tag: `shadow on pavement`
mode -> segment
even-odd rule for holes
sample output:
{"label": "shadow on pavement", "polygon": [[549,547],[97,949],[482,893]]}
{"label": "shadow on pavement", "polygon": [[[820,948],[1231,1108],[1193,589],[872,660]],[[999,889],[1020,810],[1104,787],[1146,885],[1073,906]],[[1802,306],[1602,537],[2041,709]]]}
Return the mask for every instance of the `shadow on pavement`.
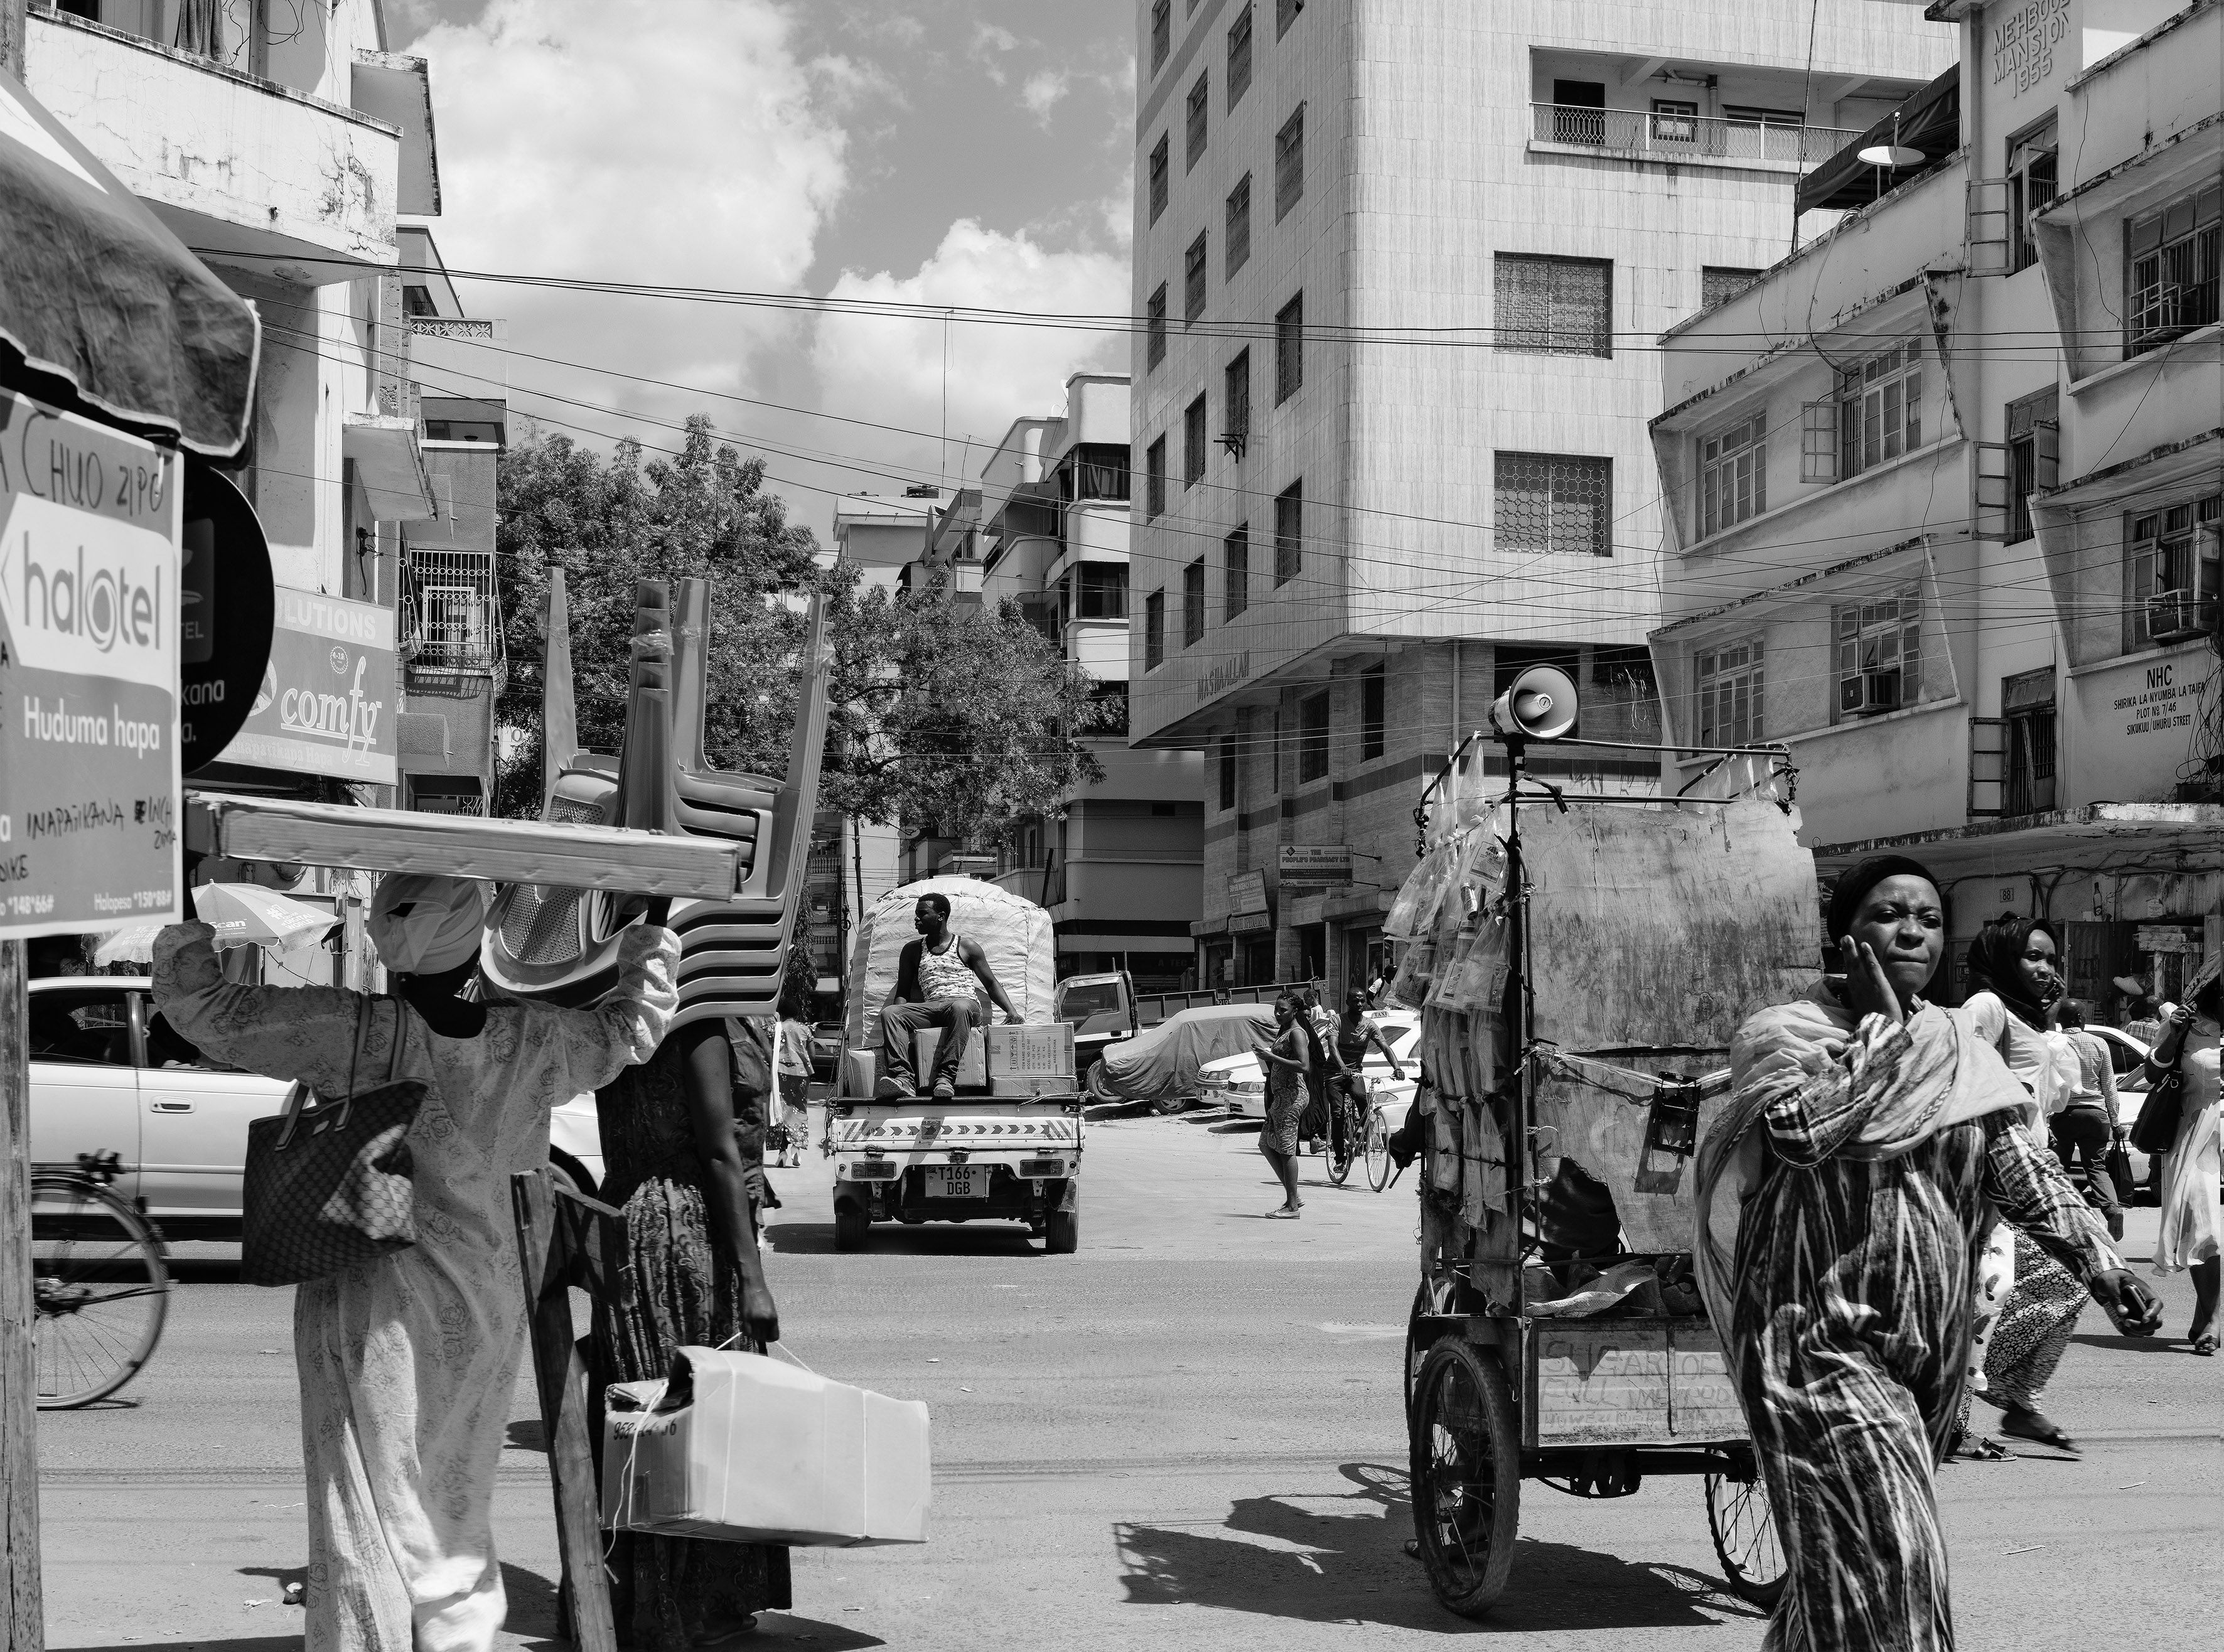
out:
{"label": "shadow on pavement", "polygon": [[[1016,1222],[991,1221],[978,1225],[875,1223],[858,1254],[905,1254],[928,1257],[1015,1257],[1033,1254],[1040,1246],[1024,1226]],[[780,1221],[768,1229],[772,1250],[781,1255],[822,1255],[836,1253],[835,1230],[831,1222]]]}
{"label": "shadow on pavement", "polygon": [[2107,1331],[2106,1333],[2073,1334],[2069,1340],[2074,1344],[2119,1352],[2146,1353],[2177,1353],[2191,1355],[2191,1342],[2189,1337],[2165,1334],[2150,1338],[2127,1338]]}
{"label": "shadow on pavement", "polygon": [[1188,1604],[1315,1623],[1362,1623],[1454,1634],[1707,1626],[1730,1617],[1760,1617],[1717,1580],[1678,1567],[1647,1564],[1532,1538],[1520,1541],[1507,1593],[1482,1621],[1465,1621],[1437,1605],[1421,1565],[1404,1551],[1412,1529],[1402,1472],[1380,1465],[1347,1463],[1341,1471],[1357,1488],[1342,1494],[1243,1498],[1216,1528],[1115,1523],[1115,1541],[1125,1567],[1128,1605]]}
{"label": "shadow on pavement", "polygon": [[208,1638],[168,1641],[150,1637],[105,1647],[62,1647],[50,1644],[50,1652],[280,1652],[280,1649],[298,1649],[303,1642],[299,1629],[290,1634],[255,1637]]}

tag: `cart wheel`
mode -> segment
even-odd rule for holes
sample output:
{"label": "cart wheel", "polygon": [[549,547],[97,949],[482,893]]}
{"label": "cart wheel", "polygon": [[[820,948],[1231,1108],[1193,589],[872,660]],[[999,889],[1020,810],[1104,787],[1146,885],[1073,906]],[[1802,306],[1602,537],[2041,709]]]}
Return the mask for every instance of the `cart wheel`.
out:
{"label": "cart wheel", "polygon": [[1377,1108],[1370,1111],[1367,1122],[1364,1152],[1370,1185],[1377,1192],[1382,1191],[1390,1182],[1393,1163],[1388,1150],[1387,1128],[1381,1111]]}
{"label": "cart wheel", "polygon": [[870,1217],[863,1207],[853,1202],[845,1201],[837,1205],[835,1214],[835,1241],[837,1251],[854,1252],[862,1248],[866,1243],[871,1224]]}
{"label": "cart wheel", "polygon": [[1740,1598],[1760,1608],[1772,1609],[1785,1590],[1787,1567],[1763,1479],[1757,1472],[1748,1482],[1711,1472],[1703,1478],[1709,1532],[1729,1586]]}
{"label": "cart wheel", "polygon": [[1078,1207],[1071,1210],[1053,1209],[1046,1214],[1044,1237],[1045,1253],[1050,1255],[1070,1255],[1077,1252],[1078,1239]]}
{"label": "cart wheel", "polygon": [[1420,1371],[1411,1429],[1410,1458],[1412,1510],[1419,1554],[1440,1604],[1463,1617],[1481,1617],[1502,1594],[1513,1564],[1520,1504],[1519,1441],[1507,1378],[1495,1351],[1475,1348],[1455,1335],[1438,1340]]}
{"label": "cart wheel", "polygon": [[1449,1314],[1456,1289],[1456,1281],[1447,1277],[1424,1277],[1417,1286],[1410,1313],[1406,1339],[1403,1383],[1405,1409],[1410,1428],[1418,1376],[1433,1345],[1424,1334],[1419,1321],[1425,1316]]}

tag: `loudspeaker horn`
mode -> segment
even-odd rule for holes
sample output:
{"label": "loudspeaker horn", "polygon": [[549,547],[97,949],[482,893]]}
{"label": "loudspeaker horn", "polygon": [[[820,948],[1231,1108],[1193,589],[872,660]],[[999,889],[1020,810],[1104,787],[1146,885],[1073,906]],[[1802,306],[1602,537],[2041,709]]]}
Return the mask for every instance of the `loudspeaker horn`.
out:
{"label": "loudspeaker horn", "polygon": [[1492,705],[1489,721],[1494,729],[1502,735],[1544,741],[1556,740],[1572,734],[1578,716],[1578,697],[1575,682],[1566,672],[1548,665],[1525,668]]}

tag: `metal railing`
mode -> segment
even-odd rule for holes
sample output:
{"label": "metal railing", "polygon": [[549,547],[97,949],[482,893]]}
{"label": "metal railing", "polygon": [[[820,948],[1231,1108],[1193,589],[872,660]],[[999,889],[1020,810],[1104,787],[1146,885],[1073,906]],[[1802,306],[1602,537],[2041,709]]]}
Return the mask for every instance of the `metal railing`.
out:
{"label": "metal railing", "polygon": [[1860,135],[1855,130],[1681,113],[1577,106],[1532,103],[1534,141],[1594,148],[1607,153],[1665,161],[1755,161],[1809,167],[1828,159]]}

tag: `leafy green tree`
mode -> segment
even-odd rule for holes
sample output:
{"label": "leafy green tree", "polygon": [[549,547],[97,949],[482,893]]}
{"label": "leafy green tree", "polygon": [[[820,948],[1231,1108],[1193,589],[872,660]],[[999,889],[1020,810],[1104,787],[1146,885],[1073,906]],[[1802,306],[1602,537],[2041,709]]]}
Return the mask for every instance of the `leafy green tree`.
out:
{"label": "leafy green tree", "polygon": [[707,418],[690,419],[680,454],[644,462],[640,444],[628,439],[608,458],[562,436],[528,430],[505,454],[500,474],[498,547],[505,560],[508,678],[496,709],[504,739],[496,807],[502,816],[534,817],[540,808],[545,598],[552,564],[565,566],[578,730],[584,748],[615,753],[622,734],[636,580],[706,577],[714,587],[705,751],[718,768],[781,772],[795,706],[793,659],[802,637],[801,597],[826,596],[834,657],[821,804],[862,819],[988,842],[1002,840],[1025,816],[1051,812],[1072,789],[1102,778],[1101,766],[1073,738],[1097,726],[1090,679],[1021,617],[1016,608],[953,600],[945,591],[862,590],[855,569],[819,567],[816,541],[762,486],[763,463],[715,441]]}

